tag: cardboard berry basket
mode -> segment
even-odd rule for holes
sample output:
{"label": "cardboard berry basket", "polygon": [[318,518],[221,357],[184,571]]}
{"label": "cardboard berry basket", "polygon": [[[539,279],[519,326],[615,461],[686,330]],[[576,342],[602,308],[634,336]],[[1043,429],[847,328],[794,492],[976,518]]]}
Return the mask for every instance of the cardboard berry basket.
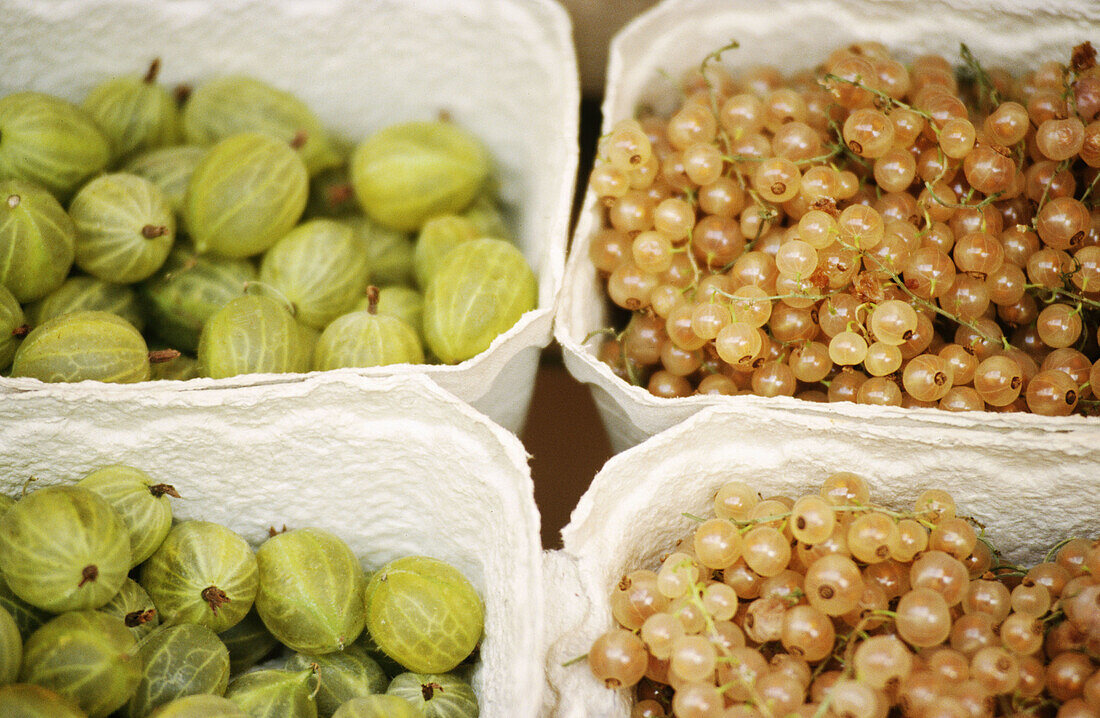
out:
{"label": "cardboard berry basket", "polygon": [[[614,625],[608,597],[623,575],[637,568],[654,569],[698,523],[688,516],[714,517],[713,500],[719,486],[732,479],[747,482],[764,497],[784,495],[793,499],[820,489],[822,481],[834,472],[851,471],[867,480],[872,502],[899,510],[911,509],[920,492],[931,487],[946,490],[954,497],[959,514],[973,517],[986,527],[986,536],[1009,560],[1032,566],[1058,541],[1071,537],[1096,537],[1100,530],[1094,506],[1100,495],[1094,442],[1080,433],[1050,436],[1035,431],[1028,435],[992,434],[978,447],[964,431],[946,431],[935,425],[908,425],[900,432],[898,422],[841,422],[825,415],[759,415],[748,405],[706,407],[685,421],[613,457],[596,476],[563,530],[563,550],[552,553],[546,562],[548,670],[549,685],[543,714],[560,718],[628,718],[631,691],[610,691],[595,679],[585,661],[569,662],[586,654],[596,638]],[[751,421],[752,434],[741,431]]]}
{"label": "cardboard berry basket", "polygon": [[[736,40],[740,47],[723,53],[720,62],[732,69],[768,63],[788,73],[817,66],[833,49],[855,41],[879,41],[904,61],[932,51],[956,59],[961,41],[984,63],[1020,72],[1050,58],[1065,62],[1071,47],[1090,38],[1095,42],[1100,30],[1100,6],[1086,0],[1064,0],[1046,5],[1039,14],[1012,0],[985,3],[957,0],[860,2],[856,0],[760,3],[744,0],[716,3],[703,0],[667,0],[630,23],[611,41],[606,92],[603,104],[603,132],[609,132],[616,122],[633,116],[638,105],[647,104],[660,111],[672,111],[680,95],[676,83],[690,69],[697,68],[706,56]],[[1053,434],[1098,428],[1097,420],[1078,417],[1051,419],[1025,414],[1000,415],[989,413],[954,414],[938,410],[859,406],[850,403],[818,404],[786,398],[696,396],[665,400],[617,378],[596,356],[599,340],[593,333],[610,326],[605,289],[588,255],[592,237],[601,229],[602,211],[594,192],[588,191],[577,223],[556,318],[555,335],[563,350],[566,366],[575,378],[589,385],[616,451],[625,449],[711,405],[738,406],[755,416],[770,411],[816,417],[883,422],[900,428],[935,426],[946,432],[964,428],[992,437],[1006,430]]]}
{"label": "cardboard berry basket", "polygon": [[[517,242],[538,277],[538,305],[480,355],[454,366],[401,365],[358,372],[370,376],[424,374],[514,432],[522,426],[530,399],[539,353],[551,340],[552,308],[561,283],[576,167],[578,80],[568,15],[554,0],[469,0],[441,3],[424,0],[357,0],[270,2],[260,0],[143,2],[139,0],[70,0],[48,3],[20,0],[5,4],[5,21],[0,28],[0,52],[6,71],[0,82],[0,95],[31,88],[80,102],[95,83],[116,75],[141,72],[153,58],[161,58],[161,82],[170,87],[236,73],[251,75],[300,97],[333,133],[355,143],[390,123],[434,119],[442,111],[486,144],[495,161],[495,173]],[[304,380],[302,375],[250,375],[228,379],[102,387],[111,396],[151,397],[167,393]],[[33,381],[0,380],[0,393],[58,390]]]}
{"label": "cardboard berry basket", "polygon": [[17,497],[28,479],[34,478],[28,489],[75,482],[96,468],[113,463],[129,464],[176,488],[181,498],[170,500],[175,518],[214,521],[236,530],[255,547],[264,541],[270,528],[319,527],[345,540],[368,571],[402,555],[425,554],[450,562],[469,578],[486,604],[486,624],[473,683],[484,718],[534,717],[544,680],[541,652],[543,608],[539,522],[526,454],[518,439],[420,375],[372,379],[333,371],[294,383],[188,392],[164,392],[135,401],[129,396],[101,392],[84,383],[65,393],[24,392],[5,397],[0,429],[0,492]]}

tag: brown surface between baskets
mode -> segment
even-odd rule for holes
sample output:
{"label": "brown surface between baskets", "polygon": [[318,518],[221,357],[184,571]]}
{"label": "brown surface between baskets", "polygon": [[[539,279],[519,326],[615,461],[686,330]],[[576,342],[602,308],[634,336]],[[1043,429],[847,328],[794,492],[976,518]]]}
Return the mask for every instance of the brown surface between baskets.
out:
{"label": "brown surface between baskets", "polygon": [[530,464],[535,488],[535,497],[541,516],[542,545],[546,549],[561,548],[560,530],[568,523],[571,512],[595,475],[612,454],[611,447],[587,386],[576,381],[566,370],[556,347],[552,347],[543,354],[538,373],[530,412],[521,439],[532,458]]}

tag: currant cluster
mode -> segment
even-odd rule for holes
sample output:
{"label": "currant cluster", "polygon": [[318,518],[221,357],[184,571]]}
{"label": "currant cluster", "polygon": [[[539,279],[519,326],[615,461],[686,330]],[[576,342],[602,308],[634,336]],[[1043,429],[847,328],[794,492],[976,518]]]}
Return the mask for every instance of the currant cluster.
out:
{"label": "currant cluster", "polygon": [[605,207],[605,223],[588,250],[614,304],[630,313],[598,353],[620,376],[662,397],[738,393],[952,410],[1029,411],[1046,415],[1089,413],[1098,404],[1091,389],[1100,379],[1097,342],[1100,302],[1100,214],[1096,188],[1100,165],[1100,73],[1091,44],[1077,46],[1068,65],[1051,61],[1016,79],[1004,70],[982,68],[963,45],[964,66],[955,71],[945,58],[929,54],[904,65],[879,43],[866,42],[835,50],[820,69],[784,78],[774,67],[753,67],[734,77],[711,56],[684,81],[684,103],[668,118],[641,108],[638,119],[621,120],[601,141],[590,185]]}
{"label": "currant cluster", "polygon": [[597,638],[586,659],[594,675],[612,689],[636,687],[632,718],[775,718],[788,717],[885,718],[888,714],[925,718],[968,718],[980,716],[1094,716],[1100,713],[1100,553],[1100,542],[1074,538],[1055,548],[1046,561],[1028,569],[1005,565],[972,521],[958,515],[951,495],[933,488],[919,495],[912,510],[898,511],[871,504],[867,482],[846,471],[826,478],[818,494],[762,499],[744,482],[725,483],[714,498],[715,519],[701,520],[691,537],[665,558],[656,571],[643,569],[626,574],[609,598],[618,626]]}

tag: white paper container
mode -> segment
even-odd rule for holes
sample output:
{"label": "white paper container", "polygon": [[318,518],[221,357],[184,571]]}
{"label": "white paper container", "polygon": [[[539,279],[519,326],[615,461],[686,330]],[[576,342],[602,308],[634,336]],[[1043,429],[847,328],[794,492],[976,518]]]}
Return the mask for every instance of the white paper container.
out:
{"label": "white paper container", "polygon": [[369,570],[402,555],[425,554],[450,561],[472,581],[486,604],[486,628],[474,681],[484,718],[534,717],[544,681],[541,650],[543,609],[539,523],[525,450],[517,439],[422,376],[372,379],[330,372],[296,383],[244,388],[162,393],[139,402],[79,384],[64,394],[35,392],[6,396],[0,428],[0,493],[17,496],[27,478],[36,477],[32,488],[74,482],[93,469],[112,463],[128,463],[177,488],[183,498],[171,500],[175,517],[208,520],[228,525],[257,547],[267,536],[268,528],[319,526],[343,538]]}
{"label": "white paper container", "polygon": [[[929,51],[956,58],[960,42],[965,42],[983,63],[1019,70],[1052,58],[1065,62],[1072,45],[1100,36],[1100,4],[1089,0],[1059,0],[1037,7],[1011,1],[931,0],[922,3],[903,0],[785,0],[766,3],[738,0],[717,3],[704,0],[668,0],[628,24],[614,39],[610,48],[603,132],[608,132],[616,121],[631,116],[641,100],[669,109],[676,96],[672,80],[699,64],[707,53],[738,39],[741,48],[724,53],[721,60],[732,68],[768,62],[788,72],[812,67],[823,61],[831,50],[853,41],[879,41],[896,50],[904,60]],[[849,404],[819,405],[783,398],[761,400],[750,397],[691,397],[671,400],[657,398],[616,378],[594,355],[598,340],[584,341],[589,334],[608,325],[605,292],[587,255],[592,236],[600,229],[601,215],[594,193],[588,191],[576,228],[556,316],[555,337],[563,348],[565,364],[576,379],[589,384],[616,452],[679,422],[704,407],[717,404],[776,409],[813,415],[861,418],[903,426],[986,427],[995,432],[1018,428],[1057,432],[1100,427],[1098,420],[1077,418],[1049,419],[1028,415],[1005,416],[987,413],[956,415],[936,410],[905,410]]]}
{"label": "white paper container", "polygon": [[546,560],[548,689],[543,715],[561,718],[628,718],[627,691],[608,691],[593,678],[586,662],[563,668],[562,664],[587,652],[595,638],[614,625],[608,595],[624,573],[637,568],[655,568],[678,540],[686,537],[695,523],[682,515],[713,516],[712,499],[719,485],[730,480],[748,481],[764,496],[783,494],[793,498],[816,489],[829,474],[848,469],[868,479],[873,502],[909,509],[923,488],[944,488],[952,494],[961,512],[986,524],[989,538],[1009,559],[1028,564],[1038,562],[1052,545],[1065,537],[1100,535],[1100,523],[1095,508],[1100,498],[1100,464],[1095,453],[1095,434],[1070,433],[1054,436],[1023,432],[981,436],[980,445],[971,430],[944,431],[938,426],[913,424],[900,433],[896,423],[841,421],[822,415],[760,415],[747,405],[707,407],[684,422],[612,458],[597,475],[563,531],[563,549]]}
{"label": "white paper container", "polygon": [[[0,24],[0,95],[31,88],[80,102],[94,83],[119,74],[142,72],[154,56],[162,59],[161,81],[170,86],[235,73],[247,73],[300,96],[335,133],[356,141],[387,125],[406,120],[434,118],[442,108],[487,145],[496,160],[503,200],[512,212],[519,245],[539,278],[539,304],[482,354],[458,366],[401,366],[359,371],[370,376],[424,374],[514,432],[523,425],[540,351],[551,339],[552,307],[561,284],[577,160],[578,78],[568,15],[554,0],[291,0],[276,3],[265,0],[165,0],[153,3],[142,0],[12,0],[4,4],[4,22]],[[247,378],[103,389],[136,397],[203,388],[302,380],[302,375],[254,375]],[[0,393],[43,386],[37,382],[0,380]]]}

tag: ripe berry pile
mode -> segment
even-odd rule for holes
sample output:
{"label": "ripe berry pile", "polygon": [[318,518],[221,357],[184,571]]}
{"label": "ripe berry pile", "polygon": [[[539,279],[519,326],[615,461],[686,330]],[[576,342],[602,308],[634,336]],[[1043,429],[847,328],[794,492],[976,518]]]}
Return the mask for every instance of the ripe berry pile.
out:
{"label": "ripe berry pile", "polygon": [[1094,663],[1100,652],[1100,542],[1072,538],[1052,550],[1047,561],[1028,569],[1005,565],[969,519],[958,516],[951,495],[935,488],[921,493],[911,511],[896,511],[871,504],[867,482],[844,471],[827,478],[818,494],[762,499],[744,482],[722,485],[713,501],[717,517],[701,521],[691,538],[666,557],[658,570],[635,570],[623,577],[609,599],[618,626],[597,639],[587,656],[591,671],[610,688],[636,687],[632,718],[726,718],[803,717],[882,718],[889,714],[924,718],[986,716],[1094,716],[1100,713],[1100,675]]}
{"label": "ripe berry pile", "polygon": [[1016,79],[1000,68],[985,70],[963,45],[964,65],[956,70],[943,56],[921,56],[906,66],[873,41],[835,50],[819,70],[784,77],[772,67],[753,67],[734,77],[711,56],[684,81],[684,102],[669,118],[644,109],[602,138],[590,184],[606,208],[606,225],[592,240],[589,253],[614,303],[630,312],[598,353],[620,376],[662,397],[738,393],[952,410],[1027,411],[1047,415],[1092,413],[1098,403],[1091,388],[1100,381],[1097,329],[1100,322],[1100,209],[1096,185],[1100,161],[1100,71],[1088,42],[1074,49],[1069,65],[1051,61]]}

